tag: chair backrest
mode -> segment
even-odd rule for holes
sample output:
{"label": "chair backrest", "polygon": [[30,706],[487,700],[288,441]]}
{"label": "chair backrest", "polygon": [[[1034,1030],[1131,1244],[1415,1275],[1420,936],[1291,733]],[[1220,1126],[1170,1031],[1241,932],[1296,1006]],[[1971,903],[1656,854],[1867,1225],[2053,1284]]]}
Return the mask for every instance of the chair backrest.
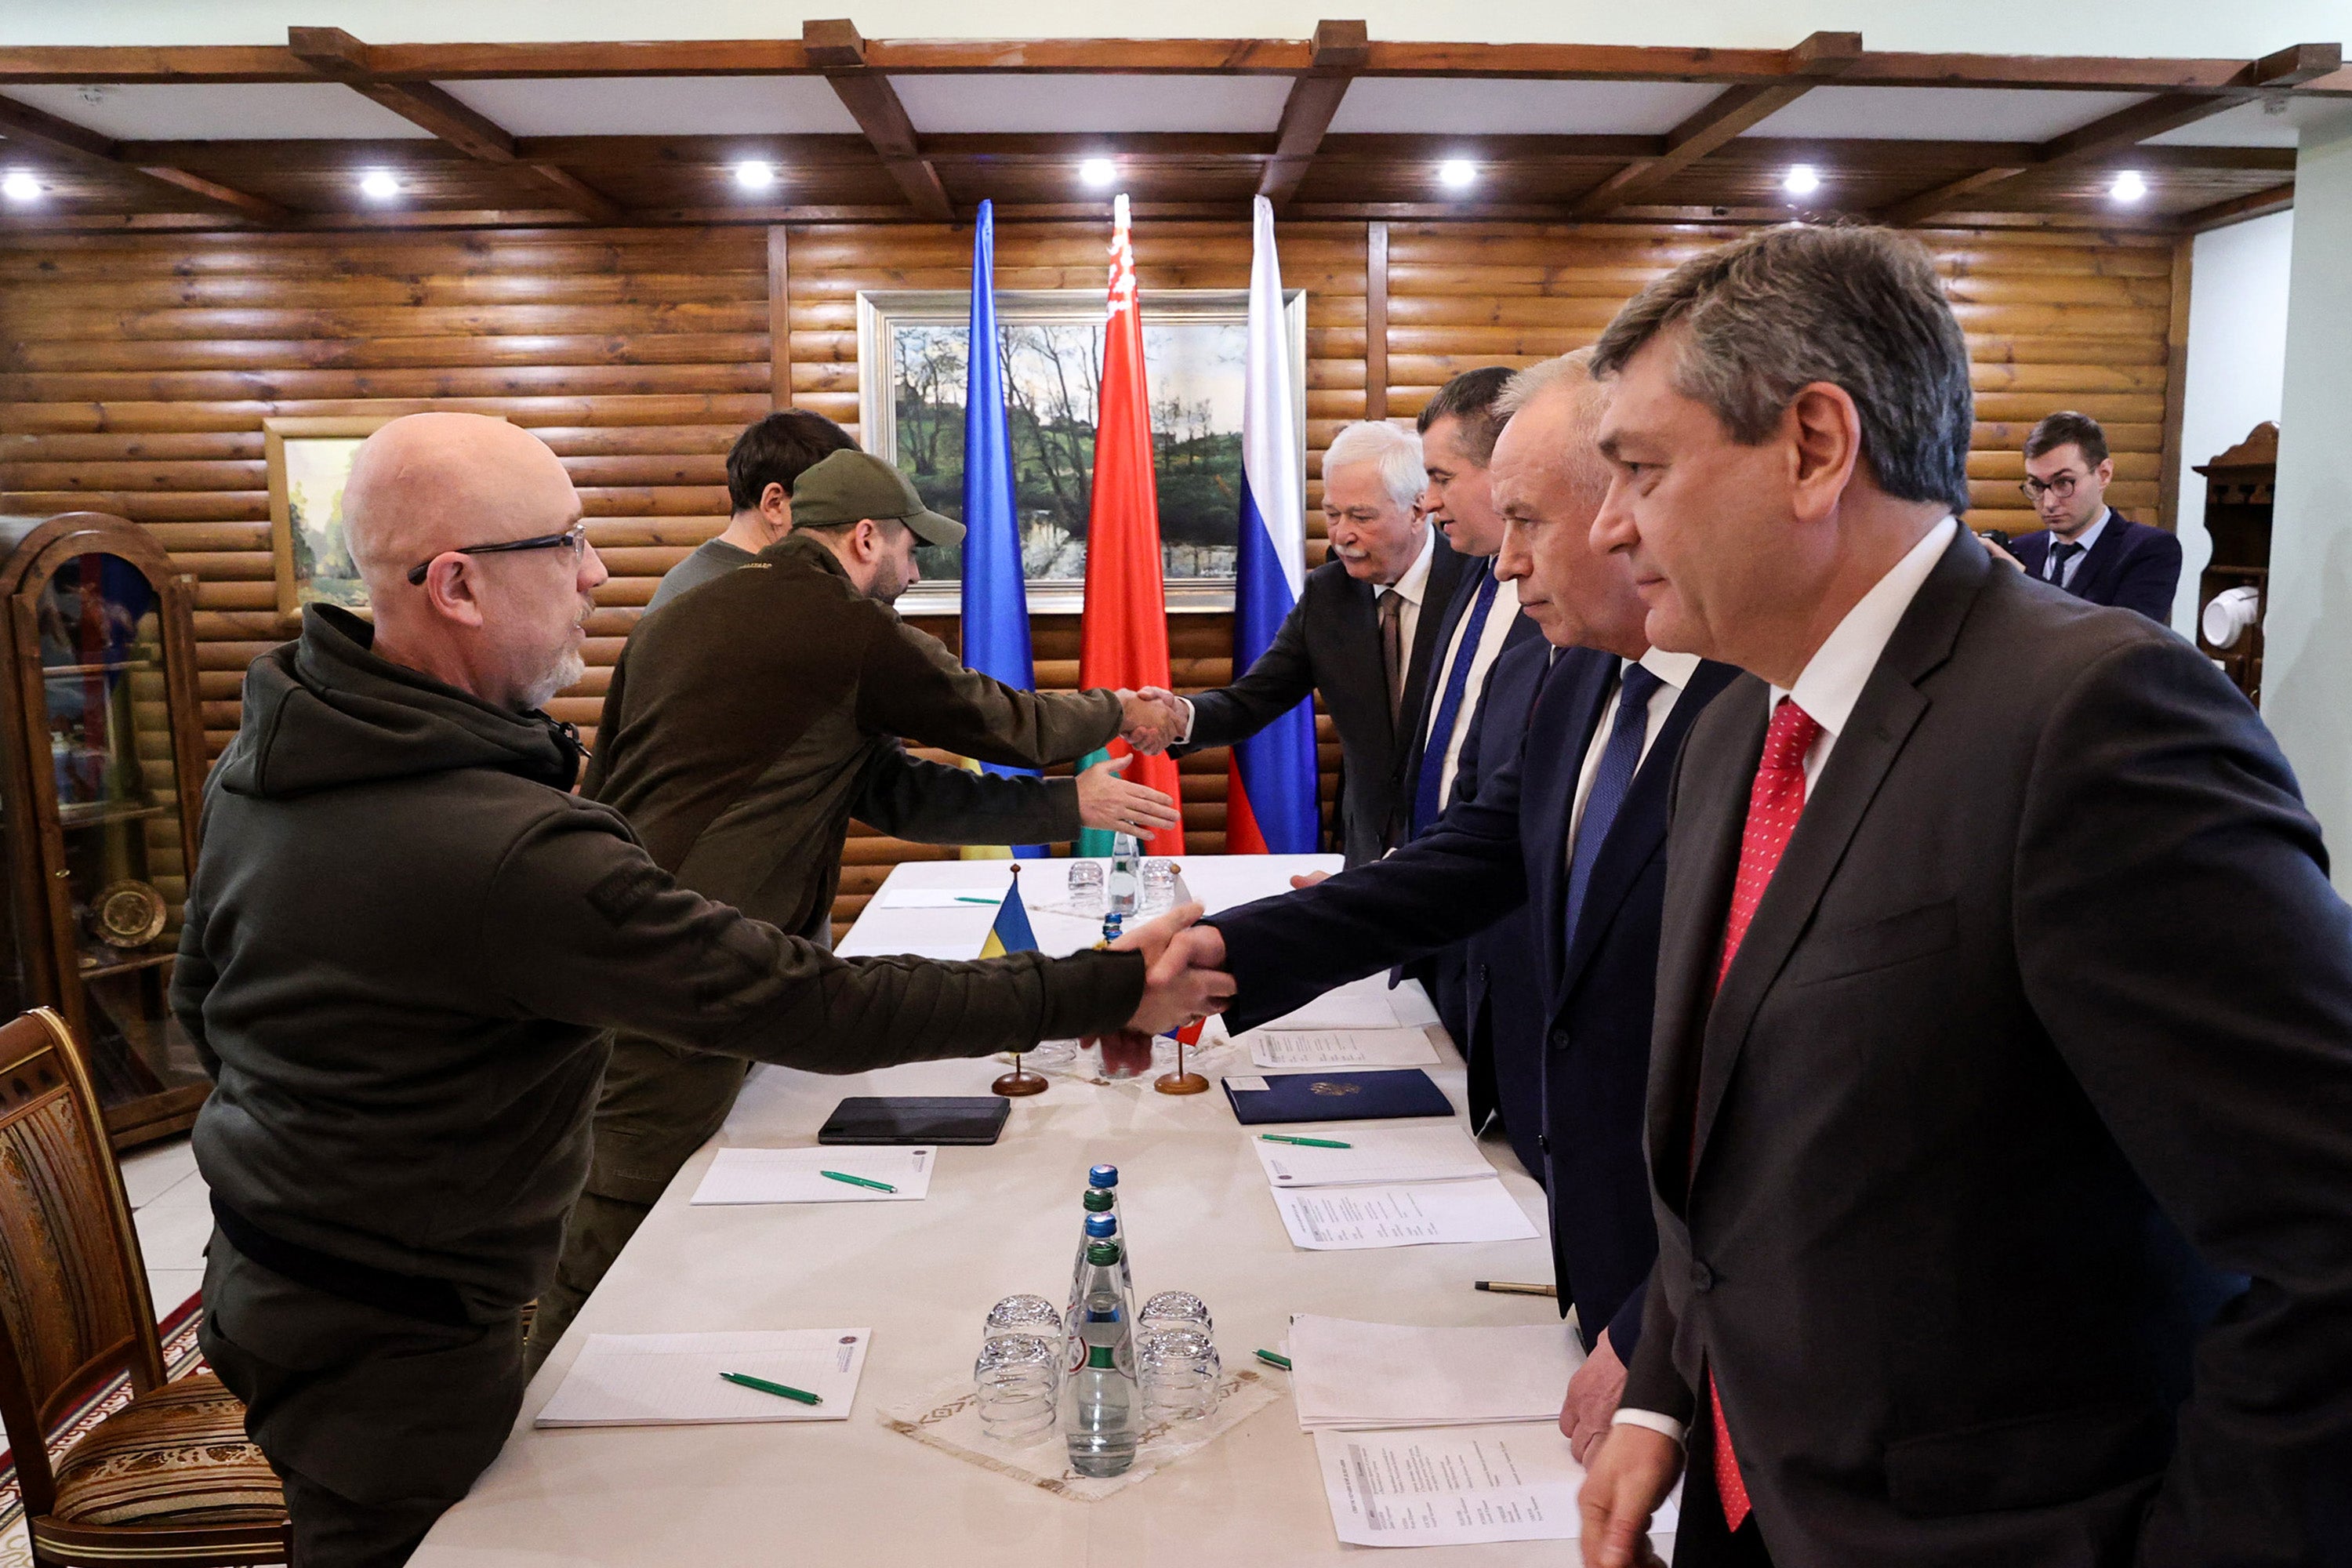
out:
{"label": "chair backrest", "polygon": [[47,1444],[62,1418],[109,1378],[126,1373],[142,1393],[164,1381],[160,1343],[129,1204],[82,1057],[64,1023],[48,1008],[37,1008],[0,1026],[0,1405],[28,1514],[45,1514],[55,1499]]}

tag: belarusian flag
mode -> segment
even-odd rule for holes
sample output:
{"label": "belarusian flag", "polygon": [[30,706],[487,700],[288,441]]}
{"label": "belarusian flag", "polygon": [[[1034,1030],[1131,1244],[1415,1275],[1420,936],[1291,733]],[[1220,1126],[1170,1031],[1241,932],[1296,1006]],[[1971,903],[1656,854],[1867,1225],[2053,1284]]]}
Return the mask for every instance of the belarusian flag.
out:
{"label": "belarusian flag", "polygon": [[[1105,349],[1100,384],[1088,527],[1079,682],[1083,689],[1169,687],[1171,675],[1148,392],[1126,195],[1116,198]],[[1180,799],[1176,760],[1163,755],[1137,758],[1124,776]],[[1147,840],[1147,852],[1172,856],[1184,850],[1181,824]],[[1081,835],[1079,854],[1108,855],[1111,834],[1091,829]],[[1116,741],[1082,764],[1126,751],[1125,742]]]}

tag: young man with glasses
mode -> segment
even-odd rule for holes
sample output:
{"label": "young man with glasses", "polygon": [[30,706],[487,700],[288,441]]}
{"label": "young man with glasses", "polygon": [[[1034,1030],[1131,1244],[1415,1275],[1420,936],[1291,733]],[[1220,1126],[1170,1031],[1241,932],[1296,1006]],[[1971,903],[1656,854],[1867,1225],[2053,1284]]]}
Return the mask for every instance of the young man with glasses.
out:
{"label": "young man with glasses", "polygon": [[2027,478],[2021,486],[2045,527],[2013,542],[2009,552],[2027,574],[2092,603],[2134,609],[2162,625],[2170,623],[2182,562],[2181,545],[2170,531],[2126,521],[2104,500],[2115,471],[2105,433],[2097,423],[2081,413],[2063,411],[2047,416],[2033,427],[2024,446]]}

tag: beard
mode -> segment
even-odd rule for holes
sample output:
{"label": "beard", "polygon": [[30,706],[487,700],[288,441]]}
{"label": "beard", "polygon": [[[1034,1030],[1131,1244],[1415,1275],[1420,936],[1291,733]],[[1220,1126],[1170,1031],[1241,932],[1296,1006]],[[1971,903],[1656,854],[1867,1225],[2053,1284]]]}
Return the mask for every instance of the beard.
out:
{"label": "beard", "polygon": [[522,689],[517,699],[518,710],[530,711],[541,710],[559,692],[574,685],[583,679],[586,667],[583,654],[578,647],[567,647],[553,663]]}

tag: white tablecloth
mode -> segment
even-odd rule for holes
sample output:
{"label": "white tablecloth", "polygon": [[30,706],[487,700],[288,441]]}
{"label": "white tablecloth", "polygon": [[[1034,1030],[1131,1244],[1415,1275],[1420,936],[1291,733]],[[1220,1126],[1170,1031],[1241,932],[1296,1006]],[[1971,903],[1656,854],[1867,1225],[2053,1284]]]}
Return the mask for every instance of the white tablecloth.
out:
{"label": "white tablecloth", "polygon": [[[719,1144],[804,1145],[844,1095],[984,1093],[1002,1065],[971,1059],[832,1079],[779,1068],[758,1068],[718,1140],[688,1162],[529,1390],[514,1436],[471,1496],[442,1520],[414,1561],[423,1568],[500,1564],[896,1565],[1264,1567],[1362,1555],[1336,1542],[1310,1440],[1286,1397],[1182,1463],[1108,1501],[1084,1505],[1049,1496],[886,1430],[872,1413],[970,1367],[986,1308],[1006,1293],[1066,1291],[1087,1167],[1117,1163],[1139,1293],[1181,1287],[1206,1298],[1229,1364],[1281,1343],[1290,1312],[1440,1325],[1557,1322],[1550,1300],[1474,1292],[1475,1279],[1549,1279],[1545,1240],[1307,1254],[1292,1248],[1261,1172],[1220,1090],[1185,1099],[1155,1094],[1146,1078],[1103,1089],[1057,1078],[1047,1094],[1016,1101],[996,1147],[945,1149],[923,1203],[694,1208],[687,1203]],[[530,1426],[590,1333],[831,1327],[872,1327],[874,1337],[853,1419],[841,1424],[536,1431]],[[841,951],[868,953],[979,945],[994,911],[979,904],[955,910],[868,910]],[[1188,858],[1188,885],[1213,910],[1286,889],[1292,871],[1338,868],[1335,856]],[[1525,1542],[1416,1551],[1413,1563],[1563,1566],[1576,1557],[1572,1542]],[[901,865],[888,885],[1003,887],[1004,861]],[[1517,1201],[1542,1226],[1542,1195],[1498,1137],[1483,1144]],[[1062,901],[1066,861],[1024,863],[1026,902]],[[1038,917],[1040,946],[1065,950],[1092,940],[1081,921]],[[1464,1069],[1449,1047],[1432,1074],[1462,1110]]]}

